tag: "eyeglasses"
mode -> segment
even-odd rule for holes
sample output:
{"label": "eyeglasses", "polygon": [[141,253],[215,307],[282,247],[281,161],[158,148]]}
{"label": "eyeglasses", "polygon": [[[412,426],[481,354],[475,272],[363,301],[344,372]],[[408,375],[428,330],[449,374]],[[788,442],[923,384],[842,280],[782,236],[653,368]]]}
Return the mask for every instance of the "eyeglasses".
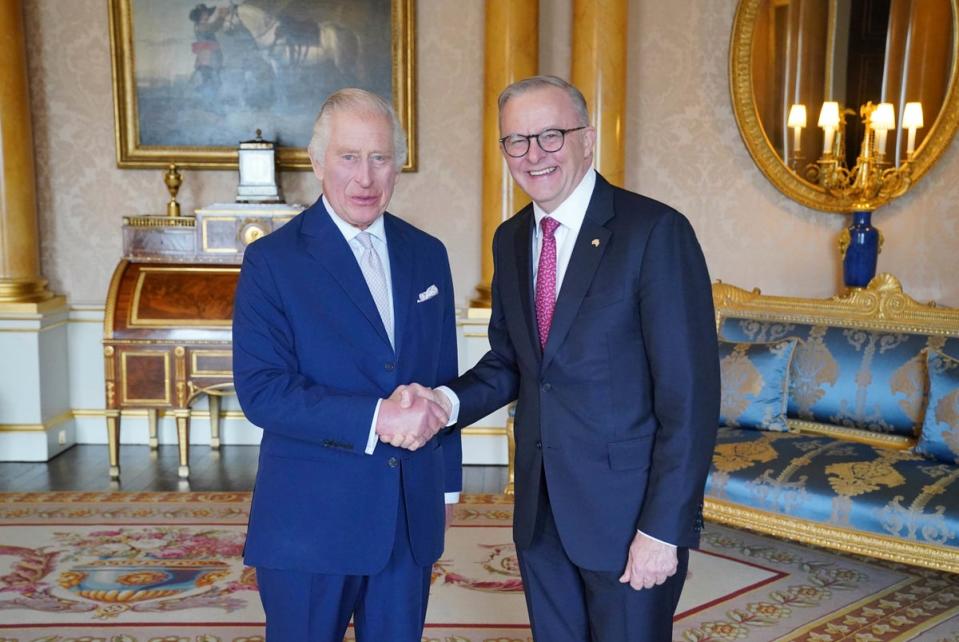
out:
{"label": "eyeglasses", "polygon": [[569,133],[585,129],[589,126],[582,126],[568,129],[548,129],[533,135],[514,134],[498,139],[506,155],[515,158],[520,158],[526,155],[530,149],[531,139],[535,139],[542,151],[550,153],[559,151],[564,146],[565,136]]}

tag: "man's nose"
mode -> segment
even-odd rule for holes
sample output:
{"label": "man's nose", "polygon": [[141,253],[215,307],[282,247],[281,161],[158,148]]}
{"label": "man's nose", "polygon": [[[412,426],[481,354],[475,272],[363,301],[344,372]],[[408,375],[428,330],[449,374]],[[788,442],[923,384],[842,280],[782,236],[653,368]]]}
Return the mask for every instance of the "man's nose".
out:
{"label": "man's nose", "polygon": [[538,138],[534,140],[530,140],[530,146],[527,155],[528,161],[531,163],[536,163],[547,154],[543,151],[538,142]]}
{"label": "man's nose", "polygon": [[362,186],[366,187],[370,185],[372,182],[373,173],[369,161],[361,162],[358,169],[356,177],[357,182]]}

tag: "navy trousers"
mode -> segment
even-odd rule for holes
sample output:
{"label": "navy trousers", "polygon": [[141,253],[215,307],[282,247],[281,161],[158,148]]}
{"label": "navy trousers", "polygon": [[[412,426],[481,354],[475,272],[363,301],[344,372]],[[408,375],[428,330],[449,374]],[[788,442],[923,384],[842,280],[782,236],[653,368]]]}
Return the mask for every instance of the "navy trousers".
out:
{"label": "navy trousers", "polygon": [[420,642],[425,621],[432,566],[419,566],[414,561],[410,548],[405,505],[401,495],[393,552],[385,568],[377,574],[368,576],[316,574],[256,567],[261,601],[266,615],[266,642],[342,642],[352,616],[357,642]]}
{"label": "navy trousers", "polygon": [[679,565],[676,573],[661,585],[638,591],[618,581],[624,569],[613,571],[594,571],[578,567],[567,556],[556,528],[543,477],[534,536],[530,547],[517,551],[534,640],[538,642],[669,642],[672,638],[672,621],[685,580],[688,566],[688,548],[678,548]]}

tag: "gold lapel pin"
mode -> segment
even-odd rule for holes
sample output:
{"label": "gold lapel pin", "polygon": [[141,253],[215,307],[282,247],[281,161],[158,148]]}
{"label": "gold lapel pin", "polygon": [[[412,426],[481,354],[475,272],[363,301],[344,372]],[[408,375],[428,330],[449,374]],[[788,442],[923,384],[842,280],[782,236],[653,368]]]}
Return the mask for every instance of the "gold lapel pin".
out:
{"label": "gold lapel pin", "polygon": [[593,239],[591,243],[593,247],[599,247],[600,243],[600,240],[598,239]]}

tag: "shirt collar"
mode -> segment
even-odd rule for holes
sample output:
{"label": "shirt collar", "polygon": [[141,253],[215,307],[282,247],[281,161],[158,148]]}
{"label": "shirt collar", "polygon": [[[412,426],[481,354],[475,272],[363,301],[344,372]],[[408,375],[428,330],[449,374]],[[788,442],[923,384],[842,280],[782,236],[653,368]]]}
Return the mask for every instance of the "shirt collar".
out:
{"label": "shirt collar", "polygon": [[590,168],[570,195],[552,212],[548,213],[543,210],[534,201],[533,206],[537,232],[540,228],[539,224],[544,217],[549,216],[565,226],[578,230],[583,220],[596,183],[596,170]]}
{"label": "shirt collar", "polygon": [[364,230],[362,230],[348,223],[336,213],[324,194],[322,200],[324,206],[329,213],[333,222],[343,235],[347,242],[351,243],[354,238],[363,231],[368,232],[372,236],[385,244],[386,240],[384,219],[383,215],[380,216]]}

